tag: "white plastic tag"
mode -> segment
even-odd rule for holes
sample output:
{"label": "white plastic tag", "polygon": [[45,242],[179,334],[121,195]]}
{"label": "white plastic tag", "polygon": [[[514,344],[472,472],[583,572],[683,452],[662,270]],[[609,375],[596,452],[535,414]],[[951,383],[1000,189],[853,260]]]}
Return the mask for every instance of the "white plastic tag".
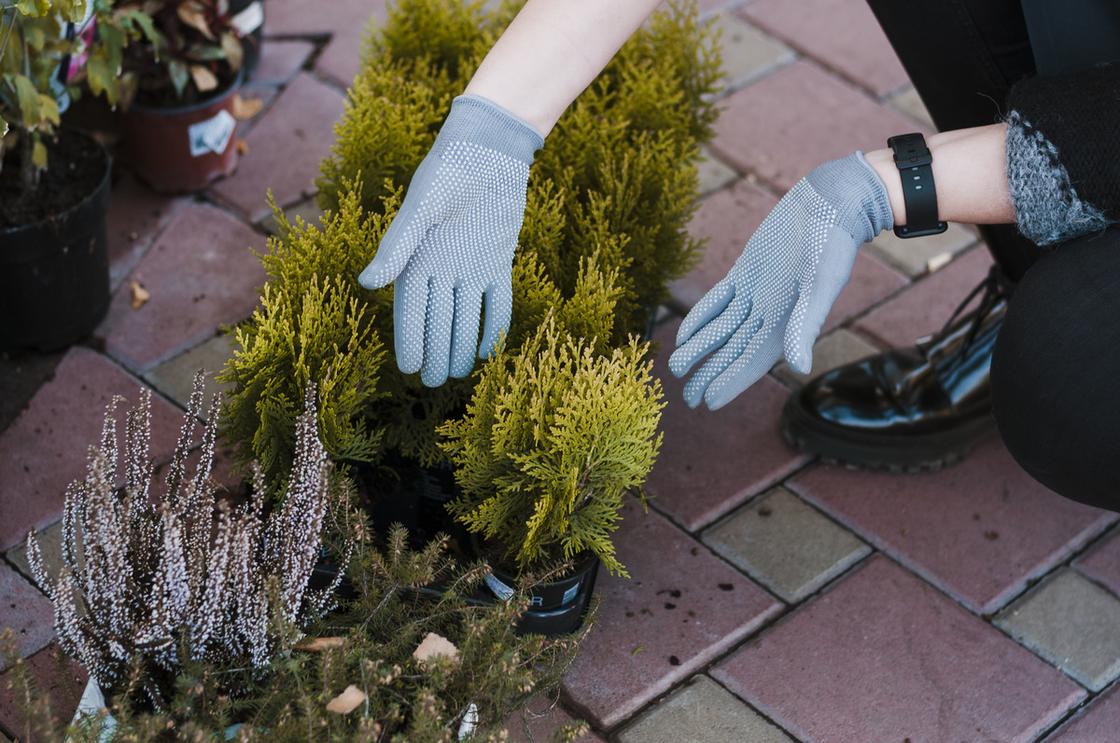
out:
{"label": "white plastic tag", "polygon": [[243,37],[252,33],[261,26],[264,20],[263,4],[260,0],[256,0],[230,19],[230,25]]}
{"label": "white plastic tag", "polygon": [[189,127],[188,132],[191,156],[198,157],[211,153],[220,154],[224,152],[236,127],[236,122],[234,118],[228,111],[223,109],[214,116],[206,120],[195,123]]}
{"label": "white plastic tag", "polygon": [[492,574],[488,574],[484,579],[484,583],[499,600],[508,601],[512,598],[515,592],[514,589],[503,582]]}

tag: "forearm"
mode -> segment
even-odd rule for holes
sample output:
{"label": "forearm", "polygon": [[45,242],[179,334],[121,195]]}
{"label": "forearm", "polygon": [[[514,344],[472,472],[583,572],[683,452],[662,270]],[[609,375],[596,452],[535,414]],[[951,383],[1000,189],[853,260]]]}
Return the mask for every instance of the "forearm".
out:
{"label": "forearm", "polygon": [[[937,195],[940,220],[976,224],[1015,223],[1015,214],[1008,184],[1006,150],[1006,125],[1002,123],[940,133],[927,138],[927,144],[932,155],[932,167]],[[906,225],[906,214],[899,172],[893,161],[893,153],[889,148],[867,153],[865,157],[886,186],[896,225]]]}
{"label": "forearm", "polygon": [[659,4],[661,0],[529,0],[484,59],[464,92],[485,97],[516,115],[546,136],[567,107],[595,78],[626,40]]}

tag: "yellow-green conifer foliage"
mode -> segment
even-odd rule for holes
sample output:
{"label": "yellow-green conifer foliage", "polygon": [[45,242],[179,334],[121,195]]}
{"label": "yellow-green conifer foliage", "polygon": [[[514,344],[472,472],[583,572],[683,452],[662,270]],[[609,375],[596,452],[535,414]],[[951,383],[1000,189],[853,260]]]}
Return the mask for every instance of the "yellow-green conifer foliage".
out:
{"label": "yellow-green conifer foliage", "polygon": [[663,404],[660,383],[652,377],[647,345],[634,340],[604,355],[595,353],[592,343],[563,331],[550,316],[517,352],[501,351],[484,367],[465,416],[440,428],[463,495],[448,507],[470,530],[496,542],[521,570],[532,569],[551,559],[595,553],[611,573],[628,575],[615,554],[612,535],[618,525],[622,500],[628,492],[640,489],[657,456],[662,437],[656,432]]}

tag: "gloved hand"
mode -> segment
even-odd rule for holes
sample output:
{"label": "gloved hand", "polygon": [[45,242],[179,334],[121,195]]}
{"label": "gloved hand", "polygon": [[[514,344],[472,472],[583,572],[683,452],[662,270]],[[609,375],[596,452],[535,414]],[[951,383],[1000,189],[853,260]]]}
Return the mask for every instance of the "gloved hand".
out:
{"label": "gloved hand", "polygon": [[820,165],[797,183],[780,201],[759,227],[730,271],[692,308],[680,326],[668,368],[680,378],[703,357],[715,352],[687,381],[683,395],[691,408],[704,401],[711,410],[721,408],[765,374],[783,355],[795,372],[808,373],[812,365],[812,347],[832,306],[849,277],[859,247],[883,230],[893,228],[893,216],[885,186],[860,152]]}
{"label": "gloved hand", "polygon": [[[511,265],[524,214],[529,168],[536,150],[544,144],[541,136],[534,128],[485,98],[464,94],[455,100],[430,152],[415,171],[401,207],[384,236],[374,258],[358,277],[361,286],[372,290],[396,281],[394,300],[395,351],[399,368],[406,373],[420,371],[423,384],[440,386],[449,376],[464,377],[472,370],[476,355],[486,357],[509,324],[512,307]],[[485,298],[486,324],[479,343],[479,320]]]}

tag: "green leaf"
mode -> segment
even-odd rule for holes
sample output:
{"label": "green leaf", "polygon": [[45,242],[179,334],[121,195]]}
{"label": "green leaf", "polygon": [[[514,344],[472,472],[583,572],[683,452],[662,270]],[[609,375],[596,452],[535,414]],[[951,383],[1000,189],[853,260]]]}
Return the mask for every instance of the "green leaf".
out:
{"label": "green leaf", "polygon": [[48,15],[51,11],[50,0],[18,0],[16,6],[19,13],[26,16],[35,17],[42,17]]}
{"label": "green leaf", "polygon": [[48,122],[56,126],[60,124],[60,118],[57,100],[51,96],[39,94],[39,108],[43,122]]}
{"label": "green leaf", "polygon": [[152,45],[156,60],[158,61],[160,50],[166,46],[165,40],[161,33],[155,28],[152,18],[148,14],[136,9],[124,11],[121,15],[121,19],[134,25],[139,28],[144,38]]}
{"label": "green leaf", "polygon": [[0,116],[0,139],[2,139],[7,133],[9,129],[6,121]]}
{"label": "green leaf", "polygon": [[47,149],[44,144],[39,140],[37,138],[33,145],[32,156],[32,161],[35,166],[36,167],[41,170],[47,168],[48,154]]}
{"label": "green leaf", "polygon": [[87,60],[86,69],[87,82],[91,91],[95,96],[104,94],[110,105],[116,105],[118,88],[118,80],[113,69],[101,55],[93,55]]}
{"label": "green leaf", "polygon": [[190,78],[190,74],[187,66],[182,62],[178,60],[169,60],[168,67],[169,76],[178,96],[182,97]]}
{"label": "green leaf", "polygon": [[187,58],[197,61],[223,61],[226,57],[225,52],[221,46],[206,44],[195,44],[186,53]]}
{"label": "green leaf", "polygon": [[22,122],[26,128],[31,129],[37,126],[41,119],[39,108],[40,95],[31,79],[23,75],[14,75],[9,78],[15,88],[17,96],[17,104],[19,108]]}

